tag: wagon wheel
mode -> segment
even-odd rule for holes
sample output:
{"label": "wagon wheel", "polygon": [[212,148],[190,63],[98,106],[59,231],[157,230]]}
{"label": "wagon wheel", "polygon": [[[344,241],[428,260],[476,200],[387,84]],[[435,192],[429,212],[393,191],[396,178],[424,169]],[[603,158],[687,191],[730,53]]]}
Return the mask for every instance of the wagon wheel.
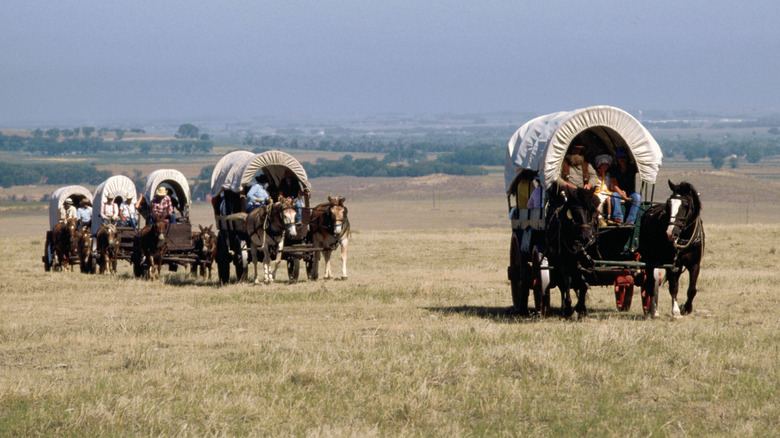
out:
{"label": "wagon wheel", "polygon": [[532,260],[532,271],[534,298],[536,311],[542,316],[548,316],[550,309],[550,293],[549,289],[550,275],[548,268],[548,261],[535,245],[531,256]]}
{"label": "wagon wheel", "polygon": [[629,310],[632,302],[634,285],[633,276],[619,276],[615,284],[615,290],[616,304],[618,311],[625,312]]}
{"label": "wagon wheel", "polygon": [[289,258],[287,261],[287,268],[288,276],[289,280],[294,282],[298,280],[300,272],[300,259],[296,258]]}
{"label": "wagon wheel", "polygon": [[320,255],[318,251],[313,251],[310,256],[306,261],[306,270],[308,279],[314,281],[318,280],[319,276],[319,263]]}
{"label": "wagon wheel", "polygon": [[228,283],[230,276],[230,255],[225,232],[220,232],[217,241],[217,250],[216,259],[218,271],[218,275],[221,283]]}
{"label": "wagon wheel", "polygon": [[240,250],[236,252],[234,262],[235,267],[236,271],[236,276],[238,281],[242,281],[246,280],[247,272],[248,272],[249,254],[246,243],[242,240],[239,240],[239,246]]}
{"label": "wagon wheel", "polygon": [[47,233],[47,238],[46,238],[44,254],[42,258],[44,264],[44,268],[46,272],[50,271],[53,264],[54,257],[50,239],[50,233]]}
{"label": "wagon wheel", "polygon": [[528,315],[528,302],[529,292],[532,281],[530,265],[523,262],[520,247],[520,240],[517,233],[513,232],[510,245],[510,264],[507,271],[510,284],[514,310],[521,315]]}

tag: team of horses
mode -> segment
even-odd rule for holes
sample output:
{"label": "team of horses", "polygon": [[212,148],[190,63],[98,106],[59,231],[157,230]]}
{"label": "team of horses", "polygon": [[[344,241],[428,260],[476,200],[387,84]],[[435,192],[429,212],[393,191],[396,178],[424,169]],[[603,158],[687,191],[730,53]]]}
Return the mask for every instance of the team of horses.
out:
{"label": "team of horses", "polygon": [[[652,273],[657,269],[665,270],[672,302],[672,312],[674,316],[684,315],[692,312],[705,241],[704,230],[701,217],[701,201],[695,188],[688,181],[677,184],[667,181],[672,193],[665,203],[652,205],[641,218],[638,249],[639,260],[645,264],[645,273]],[[550,265],[557,267],[551,273],[548,289],[557,286],[561,292],[562,316],[569,317],[576,311],[579,316],[587,315],[586,300],[588,285],[584,275],[594,268],[594,258],[598,258],[598,200],[593,189],[561,189],[554,185],[549,192],[550,207],[547,219],[546,252]],[[651,316],[657,316],[657,294],[654,285],[655,277],[646,274],[643,289],[652,295],[647,313]],[[678,305],[677,298],[680,276],[686,269],[689,274],[687,299],[681,309]],[[572,286],[577,293],[577,304],[572,308],[570,294]]]}
{"label": "team of horses", "polygon": [[[277,201],[265,207],[256,208],[247,215],[246,230],[249,239],[248,243],[255,274],[255,284],[260,282],[257,268],[260,252],[262,252],[263,270],[263,282],[268,283],[274,282],[278,267],[282,260],[285,237],[296,237],[298,232],[296,224],[296,199],[281,197]],[[347,250],[350,228],[347,209],[344,204],[345,198],[329,196],[327,203],[320,204],[311,209],[308,233],[305,240],[311,242],[315,258],[321,251],[326,263],[325,279],[333,278],[331,268],[331,255],[333,250],[341,245],[342,271],[341,279],[347,279]]]}

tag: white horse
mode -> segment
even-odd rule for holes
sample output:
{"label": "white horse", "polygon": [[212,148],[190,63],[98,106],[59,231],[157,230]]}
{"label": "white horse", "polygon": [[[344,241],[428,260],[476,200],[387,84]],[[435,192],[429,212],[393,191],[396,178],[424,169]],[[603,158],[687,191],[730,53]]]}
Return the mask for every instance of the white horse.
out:
{"label": "white horse", "polygon": [[347,250],[350,231],[350,226],[348,218],[348,211],[344,204],[345,198],[341,196],[335,197],[328,196],[328,203],[318,205],[312,210],[310,228],[314,248],[321,248],[326,263],[325,278],[332,278],[331,265],[331,259],[332,251],[341,244],[342,274],[342,279],[347,279]]}
{"label": "white horse", "polygon": [[[250,251],[254,266],[255,276],[255,284],[259,283],[257,268],[258,256],[257,258],[258,248],[262,249],[263,257],[264,283],[273,283],[282,256],[285,234],[295,238],[297,233],[295,222],[296,213],[295,206],[295,199],[280,197],[279,201],[267,208],[261,207],[254,210],[247,216],[246,229],[249,239]],[[270,268],[273,261],[273,269]]]}

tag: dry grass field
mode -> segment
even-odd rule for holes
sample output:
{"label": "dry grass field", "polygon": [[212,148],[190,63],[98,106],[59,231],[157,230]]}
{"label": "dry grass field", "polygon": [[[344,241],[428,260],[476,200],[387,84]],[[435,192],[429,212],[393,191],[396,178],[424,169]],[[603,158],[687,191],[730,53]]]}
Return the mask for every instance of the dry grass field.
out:
{"label": "dry grass field", "polygon": [[[231,284],[224,286],[167,270],[157,284],[134,279],[129,264],[121,263],[117,277],[43,271],[41,260],[47,216],[0,212],[0,436],[131,436],[485,436],[771,436],[780,428],[780,352],[780,269],[780,210],[773,201],[749,203],[755,187],[749,177],[720,173],[673,171],[660,177],[691,180],[703,194],[707,243],[694,314],[680,319],[671,318],[668,291],[659,296],[662,317],[646,321],[637,302],[629,313],[617,313],[610,288],[593,287],[589,295],[590,316],[579,321],[514,317],[508,310],[511,300],[506,271],[510,233],[500,175],[472,178],[439,176],[410,179],[325,178],[314,181],[316,201],[330,193],[346,195],[354,232],[349,245],[349,280],[287,283],[283,267],[276,285]],[[213,223],[206,205],[193,209],[193,223]],[[777,183],[766,183],[767,196],[780,199]],[[669,193],[659,183],[657,200]],[[552,306],[561,304],[555,292]]]}

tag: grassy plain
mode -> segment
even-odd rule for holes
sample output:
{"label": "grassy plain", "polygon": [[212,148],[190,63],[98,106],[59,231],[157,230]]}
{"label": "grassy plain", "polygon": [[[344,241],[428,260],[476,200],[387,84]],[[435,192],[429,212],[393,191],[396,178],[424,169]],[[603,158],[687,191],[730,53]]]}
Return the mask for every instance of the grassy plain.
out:
{"label": "grassy plain", "polygon": [[[225,286],[167,271],[155,284],[133,279],[129,264],[121,264],[117,277],[44,272],[40,259],[47,222],[46,214],[4,214],[0,219],[0,435],[87,436],[95,435],[216,436],[270,435],[323,436],[467,436],[480,435],[585,436],[770,436],[780,428],[779,386],[780,302],[776,293],[780,282],[780,225],[775,218],[779,207],[757,201],[746,222],[745,211],[733,208],[753,187],[732,174],[681,171],[660,176],[693,181],[704,197],[707,246],[694,315],[672,320],[668,292],[659,297],[663,317],[646,321],[637,305],[627,313],[617,313],[610,289],[594,286],[589,295],[590,317],[580,321],[515,317],[508,311],[511,300],[506,274],[510,233],[500,175],[467,178],[440,176],[406,179],[325,178],[314,181],[315,201],[330,193],[346,195],[354,232],[350,243],[349,280]],[[213,223],[207,207],[199,204],[193,211],[194,223]],[[778,199],[776,185],[769,183],[769,194]],[[657,197],[666,195],[659,183]]]}

